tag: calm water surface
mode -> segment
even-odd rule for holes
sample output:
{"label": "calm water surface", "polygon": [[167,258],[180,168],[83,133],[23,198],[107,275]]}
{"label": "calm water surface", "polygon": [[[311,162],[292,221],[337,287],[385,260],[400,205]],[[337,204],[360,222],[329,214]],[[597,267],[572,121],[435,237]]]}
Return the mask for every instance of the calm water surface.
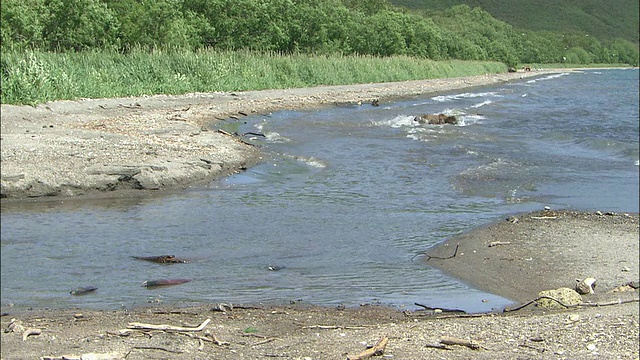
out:
{"label": "calm water surface", "polygon": [[[624,212],[638,212],[639,115],[638,110],[638,69],[590,71],[542,77],[530,80],[373,106],[348,106],[312,111],[287,111],[244,119],[246,123],[228,123],[229,130],[261,132],[267,137],[252,140],[271,155],[263,164],[205,187],[195,188],[177,194],[143,199],[57,202],[42,204],[2,204],[1,245],[1,306],[115,309],[159,302],[182,305],[205,302],[258,303],[281,304],[293,301],[328,306],[373,303],[412,308],[414,302],[473,311],[487,311],[510,304],[510,300],[478,291],[411,258],[449,237],[518,212],[546,207]],[[459,126],[424,126],[412,122],[413,115],[443,112],[458,115],[464,122]],[[192,259],[191,263],[166,266],[132,260],[131,255],[143,256],[169,254]],[[142,281],[162,278],[190,278],[187,284],[153,290],[141,287]],[[72,288],[89,285],[99,287],[94,294],[78,297],[68,295]],[[268,266],[285,266],[280,271],[269,271]]]}

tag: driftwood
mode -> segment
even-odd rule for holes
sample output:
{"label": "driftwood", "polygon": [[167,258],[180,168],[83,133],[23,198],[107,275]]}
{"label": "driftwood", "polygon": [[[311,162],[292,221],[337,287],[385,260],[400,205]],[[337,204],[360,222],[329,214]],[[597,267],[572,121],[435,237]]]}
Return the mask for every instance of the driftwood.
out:
{"label": "driftwood", "polygon": [[548,299],[556,302],[562,306],[566,308],[570,308],[584,306],[584,307],[589,306],[597,307],[602,306],[607,306],[618,305],[626,303],[640,302],[640,299],[635,299],[621,300],[602,303],[581,303],[570,305],[566,304],[559,300],[549,296],[539,296],[537,298],[511,309],[507,308],[504,309],[503,312],[510,312],[519,310],[528,306],[536,302],[541,299]]}
{"label": "driftwood", "polygon": [[472,340],[468,340],[452,337],[446,336],[440,339],[440,343],[444,345],[457,345],[469,347],[470,349],[477,350],[481,348],[479,344],[476,342]]}
{"label": "driftwood", "polygon": [[131,349],[146,350],[156,350],[179,354],[183,353],[182,351],[178,350],[174,350],[161,347],[151,346],[135,346]]}
{"label": "driftwood", "polygon": [[442,344],[426,344],[425,347],[438,349],[445,350],[453,350],[453,348],[446,346]]}
{"label": "driftwood", "polygon": [[28,337],[32,335],[39,335],[41,334],[41,330],[40,329],[32,328],[28,328],[23,332],[22,337],[23,341],[27,340]]}
{"label": "driftwood", "polygon": [[147,324],[135,322],[129,323],[128,327],[129,329],[146,330],[176,331],[177,332],[197,332],[203,330],[212,320],[208,318],[201,324],[197,327],[186,327],[167,325],[163,324],[157,325],[151,324]]}
{"label": "driftwood", "polygon": [[369,358],[373,356],[379,356],[383,355],[385,348],[388,343],[389,337],[383,336],[373,347],[369,348],[355,356],[351,357],[351,356],[347,357],[347,360],[360,360]]}
{"label": "driftwood", "polygon": [[450,256],[446,257],[442,257],[432,256],[428,254],[424,253],[427,257],[427,261],[431,260],[429,259],[433,259],[444,260],[454,258],[457,254],[458,249],[460,244],[458,243],[455,248],[454,253]]}
{"label": "driftwood", "polygon": [[459,309],[450,309],[438,307],[436,308],[425,305],[418,303],[413,303],[417,306],[423,307],[424,309],[429,310],[440,310],[443,312],[449,312],[466,313],[466,311]]}

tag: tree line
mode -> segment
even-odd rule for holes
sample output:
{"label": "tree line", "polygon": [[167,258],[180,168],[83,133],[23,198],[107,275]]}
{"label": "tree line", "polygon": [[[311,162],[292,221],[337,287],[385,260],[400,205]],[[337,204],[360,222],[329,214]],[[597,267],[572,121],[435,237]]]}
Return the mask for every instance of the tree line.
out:
{"label": "tree line", "polygon": [[194,51],[201,49],[230,50],[247,50],[285,54],[297,53],[388,56],[401,55],[439,60],[496,60],[511,66],[529,63],[624,63],[638,66],[638,47],[626,40],[616,39],[604,42],[582,33],[567,33],[521,30],[496,19],[483,9],[460,5],[428,15],[395,7],[385,0],[66,0],[2,0],[1,5],[1,48],[19,51],[30,49],[55,52],[107,50],[126,53],[134,49],[176,49]]}

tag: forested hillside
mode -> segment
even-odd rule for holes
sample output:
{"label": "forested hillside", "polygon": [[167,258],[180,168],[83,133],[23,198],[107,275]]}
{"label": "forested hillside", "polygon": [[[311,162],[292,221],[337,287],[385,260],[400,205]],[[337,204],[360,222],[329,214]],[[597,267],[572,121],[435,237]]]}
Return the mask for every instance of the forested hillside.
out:
{"label": "forested hillside", "polygon": [[504,21],[517,28],[539,31],[550,31],[567,33],[576,32],[581,32],[602,40],[610,40],[620,38],[639,44],[639,0],[567,0],[563,1],[553,0],[443,0],[436,1],[418,0],[389,0],[393,4],[411,9],[424,11],[432,14],[438,11],[443,11],[456,5],[465,4],[471,7],[479,7],[491,14],[495,18]]}
{"label": "forested hillside", "polygon": [[[620,38],[600,39],[580,33],[522,30],[497,19],[484,10],[463,5],[454,6],[436,14],[415,12],[394,6],[386,0],[158,0],[152,1],[130,0],[2,0],[1,5],[2,51],[36,50],[60,52],[98,50],[126,53],[134,49],[178,49],[191,51],[203,49],[224,51],[249,50],[260,52],[322,54],[389,56],[401,55],[438,60],[458,59],[465,60],[496,60],[514,67],[524,63],[571,63],[575,64],[614,63],[638,64],[638,45]],[[540,21],[542,10],[529,8],[519,13],[531,16],[530,22]],[[520,1],[505,2],[512,8]],[[578,5],[566,9],[577,11]],[[614,19],[602,18],[602,23]]]}

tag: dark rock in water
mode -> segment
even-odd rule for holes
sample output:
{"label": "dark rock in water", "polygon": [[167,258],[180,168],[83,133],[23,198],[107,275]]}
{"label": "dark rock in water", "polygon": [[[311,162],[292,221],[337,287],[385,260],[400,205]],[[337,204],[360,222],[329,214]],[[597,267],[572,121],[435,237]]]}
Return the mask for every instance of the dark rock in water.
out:
{"label": "dark rock in water", "polygon": [[179,259],[177,258],[173,255],[162,255],[160,256],[154,256],[144,257],[136,256],[132,256],[132,258],[140,260],[148,261],[156,263],[166,264],[183,263],[188,263],[188,261],[183,259]]}
{"label": "dark rock in water", "polygon": [[414,118],[414,122],[415,121],[421,124],[429,124],[436,125],[451,124],[456,125],[459,123],[457,118],[451,115],[447,115],[440,113],[442,114],[425,114]]}
{"label": "dark rock in water", "polygon": [[91,286],[88,286],[84,287],[79,287],[71,291],[70,292],[71,295],[85,295],[93,292],[97,290],[97,287]]}
{"label": "dark rock in water", "polygon": [[189,279],[162,279],[158,280],[150,280],[143,282],[142,286],[144,287],[151,288],[176,285],[182,284],[192,281]]}

